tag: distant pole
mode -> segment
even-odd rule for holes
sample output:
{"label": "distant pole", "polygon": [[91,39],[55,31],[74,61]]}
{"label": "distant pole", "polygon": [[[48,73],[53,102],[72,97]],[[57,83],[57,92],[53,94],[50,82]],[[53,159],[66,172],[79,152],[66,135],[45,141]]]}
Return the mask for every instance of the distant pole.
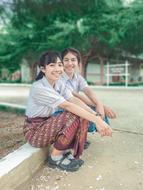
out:
{"label": "distant pole", "polygon": [[125,86],[128,87],[128,64],[129,66],[127,59],[125,62]]}
{"label": "distant pole", "polygon": [[102,58],[100,58],[100,82],[102,86],[104,83],[104,62]]}
{"label": "distant pole", "polygon": [[109,85],[109,80],[110,80],[109,76],[110,78],[109,73],[109,62],[107,62],[107,72],[106,77],[107,75],[107,80],[106,83],[108,87]]}

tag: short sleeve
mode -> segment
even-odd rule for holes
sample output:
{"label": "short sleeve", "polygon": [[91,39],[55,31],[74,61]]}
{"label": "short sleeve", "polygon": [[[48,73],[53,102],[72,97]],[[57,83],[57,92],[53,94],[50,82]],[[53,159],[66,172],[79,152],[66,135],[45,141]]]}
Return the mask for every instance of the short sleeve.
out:
{"label": "short sleeve", "polygon": [[73,96],[71,91],[67,88],[66,87],[63,95],[66,100],[68,100]]}
{"label": "short sleeve", "polygon": [[35,100],[37,104],[38,103],[41,105],[48,106],[52,108],[55,108],[65,101],[65,99],[57,92],[53,89],[51,88],[45,87],[41,86],[43,87],[33,87],[32,93],[31,95],[33,96],[34,102]]}
{"label": "short sleeve", "polygon": [[59,82],[57,83],[56,84],[55,90],[63,97],[67,100],[68,100],[73,96],[71,90],[68,88],[66,84],[61,81],[57,81]]}
{"label": "short sleeve", "polygon": [[78,75],[78,91],[84,91],[85,88],[89,86],[88,85],[85,79],[80,75]]}

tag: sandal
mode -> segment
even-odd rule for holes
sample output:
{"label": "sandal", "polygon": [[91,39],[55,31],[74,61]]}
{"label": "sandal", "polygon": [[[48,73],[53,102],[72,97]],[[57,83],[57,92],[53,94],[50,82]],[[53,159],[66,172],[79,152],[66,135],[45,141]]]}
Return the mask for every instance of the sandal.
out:
{"label": "sandal", "polygon": [[48,166],[51,168],[57,168],[61,170],[64,170],[69,172],[73,172],[78,170],[79,169],[79,165],[75,162],[72,160],[68,160],[71,162],[68,164],[63,164],[63,162],[65,159],[69,159],[64,156],[63,156],[61,160],[55,161],[50,157],[52,156],[49,156],[48,159]]}
{"label": "sandal", "polygon": [[80,166],[82,166],[84,163],[85,162],[81,159],[75,159],[72,154],[71,151],[68,152],[63,155],[70,160],[75,162]]}

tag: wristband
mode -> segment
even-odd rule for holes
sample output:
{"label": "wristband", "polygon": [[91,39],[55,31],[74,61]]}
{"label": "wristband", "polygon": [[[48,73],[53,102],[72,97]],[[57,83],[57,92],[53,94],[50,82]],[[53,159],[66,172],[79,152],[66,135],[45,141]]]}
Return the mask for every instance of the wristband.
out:
{"label": "wristband", "polygon": [[100,117],[103,115],[98,112],[95,112],[96,117],[97,116],[101,116]]}

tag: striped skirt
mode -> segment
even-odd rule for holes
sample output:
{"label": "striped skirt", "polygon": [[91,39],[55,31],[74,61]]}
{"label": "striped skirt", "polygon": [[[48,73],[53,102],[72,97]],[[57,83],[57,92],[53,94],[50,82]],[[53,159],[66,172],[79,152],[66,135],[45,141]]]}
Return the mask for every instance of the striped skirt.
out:
{"label": "striped skirt", "polygon": [[85,120],[69,112],[65,111],[56,115],[51,116],[48,118],[43,118],[39,117],[33,118],[28,118],[26,117],[23,129],[24,131],[24,135],[26,139],[32,146],[40,148],[45,147],[46,147],[51,144],[53,144],[56,149],[60,150],[64,150],[72,148],[74,151],[74,155],[77,159],[82,154],[84,147],[84,143],[86,139],[87,135],[88,121]]}

